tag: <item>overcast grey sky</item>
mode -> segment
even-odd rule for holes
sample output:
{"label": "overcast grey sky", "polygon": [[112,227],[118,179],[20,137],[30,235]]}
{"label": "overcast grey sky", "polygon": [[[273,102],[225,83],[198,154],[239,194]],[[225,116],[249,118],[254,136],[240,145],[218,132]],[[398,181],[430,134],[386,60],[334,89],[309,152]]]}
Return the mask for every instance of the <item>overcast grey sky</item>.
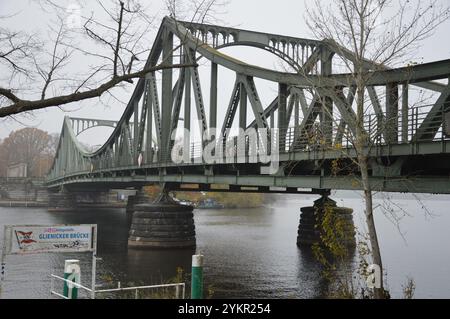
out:
{"label": "overcast grey sky", "polygon": [[[223,24],[240,28],[302,37],[311,37],[303,18],[305,11],[304,0],[229,0],[227,5],[218,10],[222,13],[217,16]],[[40,128],[49,132],[59,132],[64,115],[111,119],[119,119],[125,106],[112,100],[107,108],[95,100],[66,107],[62,109],[54,108],[35,112],[33,118],[18,116],[17,120],[7,119],[0,119],[0,138],[4,138],[13,130],[23,127],[23,124]],[[7,20],[7,26],[12,29],[21,29],[45,34],[50,17],[39,9],[34,0],[0,0],[0,16],[14,13],[18,14]],[[450,43],[449,39],[450,25],[449,21],[439,27],[435,34],[424,42],[416,56],[415,61],[426,62],[450,58]],[[247,62],[270,67],[276,60],[270,60],[265,53],[260,53],[247,49],[230,49],[227,53],[237,56]],[[219,114],[224,112],[233,83],[234,75],[225,73],[220,77],[219,100]],[[93,144],[98,144],[105,140],[110,129],[100,129],[82,138]],[[161,22],[161,18],[165,15],[163,0],[149,1],[152,12],[157,13],[159,17],[155,23],[154,33]],[[267,83],[266,88],[261,90],[260,94],[263,101],[269,102],[274,94]],[[128,85],[127,89],[117,94],[124,101],[128,101],[133,89],[133,85]],[[75,67],[89,62],[82,59],[73,62]],[[67,6],[77,1],[57,1],[63,6]],[[208,91],[205,85],[204,98],[208,102]],[[87,6],[82,8],[84,14],[89,14]],[[147,46],[151,47],[152,44],[150,40]]]}

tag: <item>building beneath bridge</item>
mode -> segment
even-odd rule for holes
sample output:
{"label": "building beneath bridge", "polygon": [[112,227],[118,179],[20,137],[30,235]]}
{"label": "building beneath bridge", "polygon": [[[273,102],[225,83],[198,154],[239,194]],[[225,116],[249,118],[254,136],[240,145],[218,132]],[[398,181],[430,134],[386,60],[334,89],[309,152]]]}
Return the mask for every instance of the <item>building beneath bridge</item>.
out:
{"label": "building beneath bridge", "polygon": [[7,168],[7,172],[6,177],[9,178],[27,178],[28,176],[28,167],[26,163],[18,163],[10,165]]}

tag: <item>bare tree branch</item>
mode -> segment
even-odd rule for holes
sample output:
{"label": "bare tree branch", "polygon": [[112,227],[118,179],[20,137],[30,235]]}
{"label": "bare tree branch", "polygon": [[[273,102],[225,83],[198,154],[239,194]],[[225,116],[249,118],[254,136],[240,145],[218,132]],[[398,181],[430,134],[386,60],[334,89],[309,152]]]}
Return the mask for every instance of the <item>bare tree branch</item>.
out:
{"label": "bare tree branch", "polygon": [[147,68],[141,71],[114,77],[107,82],[94,89],[82,92],[76,92],[68,95],[64,95],[35,101],[18,99],[13,93],[0,87],[0,94],[7,97],[14,102],[13,104],[0,108],[0,118],[16,114],[27,111],[31,111],[54,106],[59,106],[83,100],[101,96],[105,92],[122,82],[137,78],[142,78],[148,73],[160,70],[176,68],[192,67],[196,67],[196,64],[177,64],[173,65],[159,65],[155,67]]}
{"label": "bare tree branch", "polygon": [[18,103],[22,101],[9,89],[5,89],[0,87],[0,95],[2,95],[11,101],[15,103]]}
{"label": "bare tree branch", "polygon": [[[149,53],[152,46],[149,37],[149,30],[153,27],[152,23],[157,19],[156,15],[149,15],[139,1],[125,1],[113,0],[111,5],[98,0],[93,4],[100,12],[105,13],[106,19],[92,9],[87,17],[80,12],[68,12],[65,7],[52,0],[41,0],[37,2],[43,10],[50,15],[56,15],[57,27],[49,26],[49,35],[46,39],[42,33],[38,35],[29,35],[21,31],[11,31],[0,27],[0,66],[9,67],[9,79],[0,79],[0,117],[9,116],[53,106],[60,107],[67,104],[97,97],[124,83],[132,83],[134,79],[143,77],[149,72],[171,68],[196,67],[197,63],[180,62],[170,66],[164,60],[151,67],[146,66],[147,57],[143,55]],[[202,20],[211,12],[216,0],[196,0],[192,2],[186,2],[183,9],[188,15],[191,11],[194,20]],[[80,19],[79,27],[68,26],[67,22],[70,14],[77,14]],[[80,66],[74,73],[72,69],[74,61],[89,57],[89,63]],[[168,10],[174,14],[179,2],[173,1],[173,6],[168,5]],[[179,44],[173,51],[177,50],[183,46],[183,38]],[[11,18],[2,16],[0,19]]]}

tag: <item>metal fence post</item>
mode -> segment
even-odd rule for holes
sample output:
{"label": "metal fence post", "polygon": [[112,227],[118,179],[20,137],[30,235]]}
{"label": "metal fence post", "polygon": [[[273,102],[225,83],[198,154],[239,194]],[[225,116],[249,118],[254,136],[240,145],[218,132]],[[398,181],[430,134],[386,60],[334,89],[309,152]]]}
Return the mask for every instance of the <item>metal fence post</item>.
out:
{"label": "metal fence post", "polygon": [[193,255],[192,258],[192,269],[191,292],[191,299],[202,299],[203,297],[203,255]]}
{"label": "metal fence post", "polygon": [[180,299],[180,286],[178,285],[174,288],[176,288],[175,295],[176,293],[176,299]]}
{"label": "metal fence post", "polygon": [[[65,279],[69,280],[78,284],[80,283],[80,279],[81,273],[80,269],[79,260],[71,259],[73,260],[65,260],[64,275],[64,279]],[[78,288],[70,283],[66,281],[64,281],[63,295],[69,299],[77,299],[78,297]]]}

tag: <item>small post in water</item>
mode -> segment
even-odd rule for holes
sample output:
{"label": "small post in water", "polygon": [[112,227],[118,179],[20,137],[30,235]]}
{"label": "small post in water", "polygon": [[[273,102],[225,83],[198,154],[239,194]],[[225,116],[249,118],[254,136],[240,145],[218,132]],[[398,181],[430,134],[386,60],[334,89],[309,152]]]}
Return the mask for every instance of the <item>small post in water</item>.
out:
{"label": "small post in water", "polygon": [[[80,269],[79,260],[71,259],[73,260],[65,260],[64,275],[64,279],[80,284],[80,279],[81,273]],[[78,288],[70,282],[64,281],[63,295],[69,299],[77,299],[78,295]]]}
{"label": "small post in water", "polygon": [[203,255],[193,255],[192,258],[192,269],[191,292],[191,299],[202,299],[203,297]]}

